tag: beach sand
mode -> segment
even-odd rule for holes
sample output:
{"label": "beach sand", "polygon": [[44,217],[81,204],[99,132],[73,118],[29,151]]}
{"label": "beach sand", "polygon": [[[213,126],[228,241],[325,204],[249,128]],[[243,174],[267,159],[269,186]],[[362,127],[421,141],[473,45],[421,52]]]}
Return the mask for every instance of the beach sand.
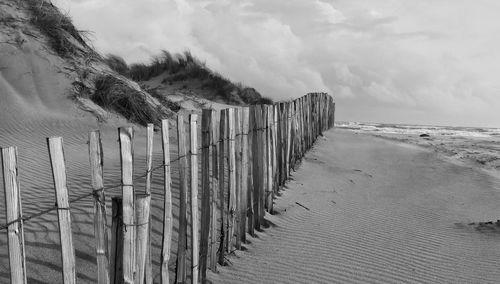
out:
{"label": "beach sand", "polygon": [[500,228],[495,223],[500,215],[500,179],[480,169],[457,162],[453,163],[432,150],[344,130],[334,129],[325,133],[305,157],[280,197],[275,200],[276,215],[266,215],[270,226],[257,234],[257,238],[248,237],[249,243],[245,245],[246,251],[239,251],[230,258],[232,265],[220,268],[220,274],[209,274],[213,283],[497,283],[500,278]]}

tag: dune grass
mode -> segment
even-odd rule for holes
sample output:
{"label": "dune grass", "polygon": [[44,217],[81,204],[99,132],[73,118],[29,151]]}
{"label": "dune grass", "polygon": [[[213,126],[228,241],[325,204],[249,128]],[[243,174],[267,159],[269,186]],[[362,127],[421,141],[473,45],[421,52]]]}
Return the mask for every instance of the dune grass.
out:
{"label": "dune grass", "polygon": [[86,42],[84,32],[77,30],[71,21],[70,17],[61,13],[58,8],[53,5],[50,1],[44,0],[24,0],[31,14],[30,22],[42,32],[48,38],[50,46],[59,56],[66,57],[76,54],[79,49],[75,42],[79,43],[82,47],[87,48],[88,46]]}
{"label": "dune grass", "polygon": [[228,79],[206,67],[206,65],[187,51],[181,54],[174,55],[167,51],[163,51],[160,55],[154,57],[148,65],[143,63],[128,65],[121,57],[111,54],[106,56],[105,60],[112,69],[124,76],[136,81],[145,81],[165,73],[168,75],[165,79],[163,83],[170,84],[191,80],[198,80],[202,82],[202,87],[215,95],[215,98],[219,98],[223,101],[230,104],[273,104],[271,99],[262,97],[255,89],[246,87],[241,84],[235,84]]}
{"label": "dune grass", "polygon": [[95,85],[96,89],[90,98],[97,104],[105,109],[111,110],[121,115],[130,121],[144,126],[148,123],[154,123],[158,125],[164,114],[161,109],[152,107],[146,100],[145,96],[138,91],[128,86],[121,80],[111,75],[101,75],[96,80]]}
{"label": "dune grass", "polygon": [[127,64],[123,58],[119,56],[111,54],[107,54],[103,59],[106,64],[113,70],[122,75],[126,77],[129,77],[129,68]]}
{"label": "dune grass", "polygon": [[181,105],[179,103],[175,102],[172,101],[168,99],[163,95],[159,93],[156,89],[150,89],[146,90],[149,94],[155,98],[163,105],[167,107],[171,110],[175,112],[179,111],[181,109]]}

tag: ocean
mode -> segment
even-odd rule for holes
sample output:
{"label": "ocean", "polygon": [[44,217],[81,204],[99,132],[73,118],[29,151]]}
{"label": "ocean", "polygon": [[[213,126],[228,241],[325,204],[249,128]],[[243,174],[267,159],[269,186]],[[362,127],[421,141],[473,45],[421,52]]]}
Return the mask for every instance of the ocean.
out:
{"label": "ocean", "polygon": [[430,148],[449,157],[490,170],[500,173],[500,128],[465,127],[447,126],[417,125],[353,122],[344,122],[340,121],[335,123],[335,127],[351,131],[404,142]]}

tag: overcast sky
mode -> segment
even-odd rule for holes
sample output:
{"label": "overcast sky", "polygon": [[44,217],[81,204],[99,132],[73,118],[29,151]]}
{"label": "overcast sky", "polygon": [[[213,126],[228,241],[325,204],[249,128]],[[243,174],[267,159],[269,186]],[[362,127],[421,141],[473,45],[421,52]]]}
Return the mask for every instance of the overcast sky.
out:
{"label": "overcast sky", "polygon": [[337,103],[337,120],[403,123],[500,127],[500,34],[500,1],[494,0],[258,0],[251,1],[233,0],[55,0],[53,2],[69,13],[79,29],[93,31],[93,45],[102,53],[112,53],[122,56],[128,63],[146,61],[163,49],[173,52],[189,50],[212,68],[230,79],[254,87],[263,94],[276,100],[298,97],[308,92],[318,91],[332,93]]}

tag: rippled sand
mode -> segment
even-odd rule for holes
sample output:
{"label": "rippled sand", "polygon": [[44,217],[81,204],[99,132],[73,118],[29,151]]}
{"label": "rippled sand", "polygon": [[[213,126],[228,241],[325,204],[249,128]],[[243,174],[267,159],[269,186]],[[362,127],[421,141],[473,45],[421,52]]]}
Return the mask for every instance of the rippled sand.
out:
{"label": "rippled sand", "polygon": [[474,167],[450,162],[439,154],[424,148],[336,129],[329,131],[306,156],[302,164],[275,205],[278,214],[265,216],[271,225],[246,245],[247,251],[241,252],[230,258],[233,265],[222,268],[220,273],[210,275],[214,283],[497,283],[500,278],[500,227],[495,223],[500,215],[500,179]]}

